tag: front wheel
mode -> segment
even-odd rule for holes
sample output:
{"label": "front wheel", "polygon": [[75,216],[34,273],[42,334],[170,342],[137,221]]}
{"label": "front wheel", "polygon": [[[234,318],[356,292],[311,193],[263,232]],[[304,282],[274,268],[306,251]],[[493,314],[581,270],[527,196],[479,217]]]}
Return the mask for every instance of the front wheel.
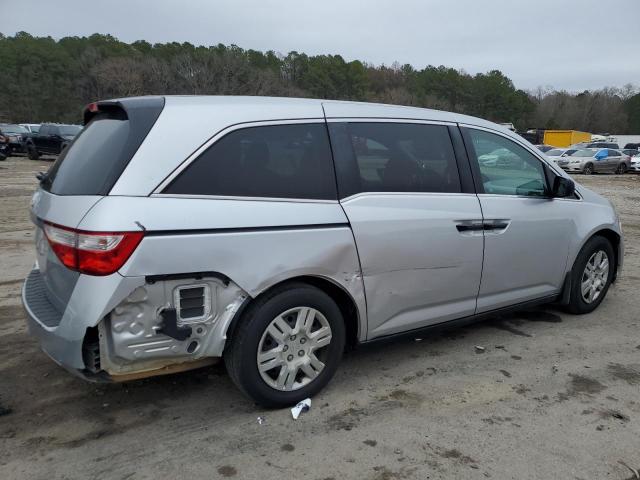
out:
{"label": "front wheel", "polygon": [[225,364],[232,380],[244,393],[263,406],[272,408],[290,406],[319,392],[333,376],[341,359],[346,337],[343,315],[333,299],[321,290],[303,283],[292,283],[275,289],[254,301],[243,314],[224,353]]}
{"label": "front wheel", "polygon": [[583,169],[583,174],[588,175],[589,175],[593,174],[594,168],[592,164],[590,163],[588,163]]}
{"label": "front wheel", "polygon": [[39,154],[37,150],[34,145],[28,145],[27,148],[27,154],[29,159],[34,160],[38,160],[39,158]]}
{"label": "front wheel", "polygon": [[615,258],[612,244],[602,236],[595,236],[589,240],[578,254],[571,273],[571,285],[570,300],[567,308],[569,312],[576,314],[583,314],[591,312],[602,302],[610,286],[613,276]]}

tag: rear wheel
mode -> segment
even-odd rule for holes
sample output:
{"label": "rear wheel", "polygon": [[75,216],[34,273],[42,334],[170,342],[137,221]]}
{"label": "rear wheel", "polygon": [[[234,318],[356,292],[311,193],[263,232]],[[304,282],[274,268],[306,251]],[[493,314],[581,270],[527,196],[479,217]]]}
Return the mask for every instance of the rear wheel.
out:
{"label": "rear wheel", "polygon": [[39,158],[39,154],[37,150],[34,145],[28,145],[27,148],[27,154],[29,159],[34,160],[38,160]]}
{"label": "rear wheel", "polygon": [[583,174],[588,175],[594,174],[593,173],[593,164],[591,163],[587,163],[583,169]]}
{"label": "rear wheel", "polygon": [[345,327],[341,311],[332,298],[319,289],[303,283],[292,283],[278,288],[255,301],[242,316],[224,354],[225,365],[234,383],[246,394],[258,403],[266,407],[283,407],[292,405],[319,392],[329,381],[337,369],[345,344]]}
{"label": "rear wheel", "polygon": [[611,283],[613,276],[615,256],[611,243],[603,237],[595,236],[588,241],[582,249],[577,257],[572,270],[572,276],[570,298],[567,308],[571,313],[580,314],[588,313],[596,309],[605,297]]}
{"label": "rear wheel", "polygon": [[625,174],[627,170],[627,166],[626,163],[620,163],[617,168],[616,171],[617,174]]}

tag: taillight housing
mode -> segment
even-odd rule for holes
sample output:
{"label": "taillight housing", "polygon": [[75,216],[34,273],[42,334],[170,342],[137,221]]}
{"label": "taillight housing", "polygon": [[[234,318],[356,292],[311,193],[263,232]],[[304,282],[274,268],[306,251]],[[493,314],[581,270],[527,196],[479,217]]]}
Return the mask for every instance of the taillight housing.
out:
{"label": "taillight housing", "polygon": [[44,233],[52,249],[60,261],[68,268],[88,275],[103,276],[112,274],[119,270],[129,258],[141,241],[144,235],[143,231],[129,232],[92,232],[73,229],[48,222],[44,222]]}

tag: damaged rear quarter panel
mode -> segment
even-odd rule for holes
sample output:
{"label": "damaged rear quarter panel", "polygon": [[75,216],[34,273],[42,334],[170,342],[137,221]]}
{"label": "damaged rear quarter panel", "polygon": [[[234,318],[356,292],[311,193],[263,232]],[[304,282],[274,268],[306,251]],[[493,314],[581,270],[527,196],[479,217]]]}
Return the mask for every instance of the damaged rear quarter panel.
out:
{"label": "damaged rear quarter panel", "polygon": [[[223,273],[251,297],[255,297],[269,288],[285,280],[301,276],[314,276],[324,278],[344,289],[355,302],[358,312],[358,336],[362,341],[366,336],[366,307],[359,261],[352,233],[340,205],[336,202],[261,201],[162,197],[135,198],[109,197],[85,219],[83,227],[89,229],[95,224],[104,229],[118,231],[131,229],[137,222],[144,226],[148,233],[132,256],[119,272],[126,277],[135,277],[209,271]],[[169,232],[167,226],[173,227]]]}

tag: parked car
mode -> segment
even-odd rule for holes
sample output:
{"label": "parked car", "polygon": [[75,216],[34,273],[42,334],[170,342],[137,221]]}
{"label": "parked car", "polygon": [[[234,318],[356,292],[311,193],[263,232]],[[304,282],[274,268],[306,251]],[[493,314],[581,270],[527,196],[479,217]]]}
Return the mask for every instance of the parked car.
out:
{"label": "parked car", "polygon": [[26,145],[26,150],[30,159],[37,160],[40,155],[59,155],[71,142],[80,131],[82,127],[77,125],[57,124],[42,124],[37,134],[32,135],[27,138]]}
{"label": "parked car", "polygon": [[22,126],[27,129],[30,133],[35,134],[37,134],[39,130],[40,126],[40,124],[19,124]]}
{"label": "parked car", "polygon": [[574,148],[560,148],[558,149],[553,149],[546,152],[545,151],[545,155],[553,161],[557,163],[559,159],[565,157],[570,156],[578,150]]}
{"label": "parked car", "polygon": [[636,155],[640,152],[638,149],[626,148],[622,150],[621,149],[621,153],[628,156],[632,157]]}
{"label": "parked car", "polygon": [[15,153],[24,153],[25,151],[24,136],[29,133],[28,130],[21,126],[16,124],[10,124],[4,123],[0,125],[0,135],[3,135],[7,140],[7,144],[8,146],[6,154],[9,156]]}
{"label": "parked car", "polygon": [[9,142],[8,138],[1,134],[0,135],[0,161],[5,161],[9,154]]}
{"label": "parked car", "polygon": [[632,157],[631,157],[630,161],[629,172],[636,173],[640,173],[640,153],[639,153]]}
{"label": "parked car", "polygon": [[549,145],[540,144],[542,145],[535,145],[537,149],[544,153],[553,149],[555,148],[557,148]]}
{"label": "parked car", "polygon": [[588,175],[594,173],[614,173],[623,174],[630,168],[630,160],[628,156],[624,155],[619,150],[605,149],[582,149],[575,152],[569,157],[561,159],[557,162],[560,167],[566,171],[582,173]]}
{"label": "parked car", "polygon": [[[443,325],[469,321],[536,304],[555,301],[577,314],[591,312],[602,302],[623,258],[623,242],[619,219],[610,202],[574,181],[527,141],[493,123],[457,114],[425,109],[320,100],[247,97],[178,97],[127,98],[93,104],[86,109],[84,130],[41,179],[30,208],[36,227],[37,263],[24,284],[22,296],[31,332],[55,361],[80,376],[94,380],[121,381],[189,369],[223,358],[231,377],[244,393],[266,407],[282,407],[317,394],[335,373],[346,345],[355,345]],[[478,157],[498,150],[518,159],[519,167],[483,166]],[[176,124],[191,126],[175,136]]]}
{"label": "parked car", "polygon": [[596,148],[604,148],[617,150],[621,147],[616,143],[609,142],[605,142],[597,141],[599,142],[595,142],[587,143],[584,148],[589,148],[587,149]]}

